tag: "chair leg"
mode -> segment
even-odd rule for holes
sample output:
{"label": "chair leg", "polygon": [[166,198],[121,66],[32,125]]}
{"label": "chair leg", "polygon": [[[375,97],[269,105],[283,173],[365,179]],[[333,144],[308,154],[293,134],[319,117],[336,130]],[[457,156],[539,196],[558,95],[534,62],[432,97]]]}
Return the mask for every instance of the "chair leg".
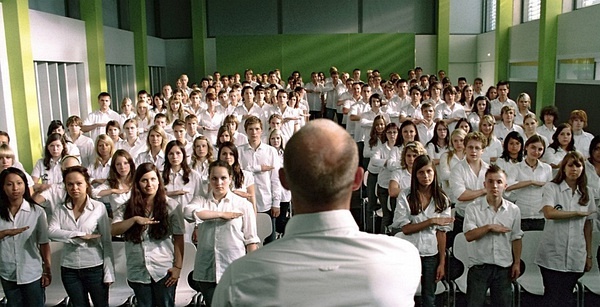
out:
{"label": "chair leg", "polygon": [[577,300],[577,306],[582,307],[586,306],[585,305],[584,300],[584,294],[585,288],[581,282],[577,282],[576,286]]}

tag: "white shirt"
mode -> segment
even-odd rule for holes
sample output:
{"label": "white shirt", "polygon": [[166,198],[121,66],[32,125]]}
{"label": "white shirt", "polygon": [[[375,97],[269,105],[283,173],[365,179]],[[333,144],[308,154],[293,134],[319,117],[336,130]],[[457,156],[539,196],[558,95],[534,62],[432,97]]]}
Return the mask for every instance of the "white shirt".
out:
{"label": "white shirt", "polygon": [[411,103],[408,104],[403,106],[400,110],[400,116],[416,119],[421,119],[423,118],[421,110],[421,104],[415,106]]}
{"label": "white shirt", "polygon": [[100,161],[97,165],[95,160],[88,166],[88,172],[90,176],[90,181],[94,180],[95,179],[107,179],[109,174],[111,163],[112,158],[108,158],[110,159],[103,165]]}
{"label": "white shirt", "polygon": [[[156,240],[149,237],[148,228],[142,232],[142,242],[136,245],[130,241],[125,241],[125,248],[127,263],[127,280],[133,282],[148,284],[153,280],[158,281],[166,276],[169,269],[173,267],[174,259],[174,244],[172,238],[173,235],[184,235],[184,229],[182,213],[182,209],[178,203],[172,199],[167,198],[168,204],[168,215],[170,227],[167,237],[161,240]],[[123,222],[126,204],[120,207],[114,214],[113,224],[117,222]]]}
{"label": "white shirt", "polygon": [[[587,253],[586,248],[586,243],[583,232],[585,220],[594,219],[594,214],[588,215],[590,216],[558,220],[552,219],[546,219],[546,221],[536,257],[535,263],[543,267],[554,270],[564,272],[583,272],[585,265]],[[542,206],[550,206],[563,211],[575,211],[595,213],[597,209],[593,201],[593,195],[590,195],[590,200],[587,204],[583,206],[578,203],[581,195],[578,189],[575,194],[565,181],[558,184],[551,182],[547,183],[544,187],[542,199]],[[540,206],[540,211],[544,208]]]}
{"label": "white shirt", "polygon": [[545,163],[559,165],[563,159],[566,155],[567,152],[565,151],[559,146],[556,151],[554,148],[547,147],[541,160],[545,162]]}
{"label": "white shirt", "polygon": [[[370,106],[361,99],[352,105],[350,112],[350,115],[357,115],[362,117],[363,113],[364,113],[370,110]],[[357,143],[358,142],[364,141],[366,137],[363,129],[360,123],[360,119],[359,121],[354,121],[350,121],[353,122],[354,128],[354,139]]]}
{"label": "white shirt", "polygon": [[217,140],[217,136],[218,130],[222,125],[226,114],[222,112],[215,108],[215,112],[212,117],[211,117],[209,112],[207,110],[202,112],[199,119],[199,125],[208,128],[202,131],[204,136],[208,138],[211,144],[216,144]]}
{"label": "white shirt", "polygon": [[[458,103],[454,103],[451,108],[446,102],[442,102],[444,103],[438,104],[435,108],[435,119],[445,119],[462,118],[466,118],[467,116],[464,109],[462,105]],[[449,127],[450,133],[455,129]],[[453,126],[455,125],[450,125]]]}
{"label": "white shirt", "polygon": [[479,124],[481,119],[480,119],[479,115],[475,112],[471,112],[467,117],[467,119],[471,125],[473,129],[473,131],[479,131]]}
{"label": "white shirt", "polygon": [[[106,197],[111,206],[113,212],[117,210],[121,205],[125,203],[129,200],[131,195],[130,189],[128,192],[119,194],[111,194]],[[91,194],[93,198],[98,199],[99,195],[98,194],[102,191],[111,189],[107,180],[103,183],[95,188],[92,188]],[[120,183],[118,189],[122,189],[126,187]]]}
{"label": "white shirt", "polygon": [[152,152],[148,150],[141,153],[135,159],[135,163],[136,167],[137,167],[142,164],[147,162],[152,163],[162,172],[163,168],[164,168],[165,158],[165,154],[162,148],[156,156],[156,159],[154,159],[151,153]]}
{"label": "white shirt", "polygon": [[[208,198],[198,198],[197,201],[185,207],[184,214],[187,221],[198,223],[198,232],[199,236],[194,268],[193,280],[218,283],[226,269],[232,262],[246,254],[246,245],[260,243],[257,233],[256,218],[252,204],[247,200],[229,191],[224,198],[217,202],[212,194]],[[240,212],[243,216],[230,220],[220,219],[202,220],[195,213],[206,210],[224,212]]]}
{"label": "white shirt", "polygon": [[469,267],[476,265],[487,264],[493,264],[505,268],[513,265],[512,245],[512,241],[521,239],[523,235],[521,228],[521,216],[519,208],[514,204],[504,199],[497,212],[492,208],[485,197],[480,197],[471,204],[467,206],[464,217],[463,232],[467,232],[480,227],[491,224],[499,224],[512,230],[505,233],[488,233],[482,237],[468,243]]}
{"label": "white shirt", "polygon": [[[556,130],[556,126],[555,128],[554,125],[552,129],[547,128],[545,125],[541,125],[536,128],[537,133],[545,137],[546,137],[547,140],[552,140],[552,137]],[[547,142],[546,146],[550,145]]]}
{"label": "white shirt", "polygon": [[450,177],[452,168],[460,162],[465,160],[464,156],[462,160],[455,154],[453,154],[449,162],[448,160],[448,156],[450,152],[448,151],[440,156],[440,160],[438,177],[442,183],[442,187],[445,192],[452,202],[455,202],[456,198],[452,193],[450,186]]}
{"label": "white shirt", "polygon": [[488,144],[483,150],[483,152],[480,159],[487,163],[491,163],[491,159],[494,158],[499,158],[502,154],[503,150],[503,146],[501,142],[493,135],[492,137],[488,139]]}
{"label": "white shirt", "polygon": [[93,140],[85,135],[81,134],[77,139],[72,142],[79,148],[80,154],[80,158],[82,165],[88,165],[94,160],[95,154],[95,145]]}
{"label": "white shirt", "polygon": [[[374,174],[381,174],[385,169],[384,165],[387,160],[390,156],[392,148],[389,147],[387,142],[382,144],[381,143],[371,151],[373,151],[367,170],[371,173]],[[365,144],[365,148],[368,147],[368,144]],[[389,183],[389,177],[388,180]]]}
{"label": "white shirt", "polygon": [[[541,196],[544,188],[533,185],[530,186],[511,191],[510,194],[510,198],[515,200],[515,204],[520,208],[522,218],[544,218],[543,214],[539,211],[542,206],[542,201]],[[531,180],[545,182],[552,180],[552,170],[551,166],[543,162],[539,161],[535,169],[531,168],[524,160],[514,166],[512,173],[507,173],[509,177],[509,182],[517,183],[518,182]]]}
{"label": "white shirt", "polygon": [[490,110],[492,115],[496,116],[500,116],[502,107],[507,106],[505,105],[511,106],[515,109],[513,110],[518,110],[518,108],[515,102],[509,98],[507,98],[507,100],[503,102],[501,102],[496,98],[490,102],[491,110]]}
{"label": "white shirt", "polygon": [[427,155],[432,159],[441,159],[441,156],[448,151],[448,147],[439,147],[438,145],[437,150],[438,150],[436,153],[436,145],[432,143],[428,143],[426,147]]}
{"label": "white shirt", "polygon": [[426,144],[433,138],[435,131],[435,123],[432,123],[429,127],[424,124],[424,122],[423,122],[418,125],[417,124],[417,129],[420,141],[422,144]]}
{"label": "white shirt", "polygon": [[243,117],[247,115],[254,116],[258,117],[261,121],[265,122],[264,113],[261,107],[256,104],[257,103],[252,103],[252,104],[249,110],[245,105],[242,101],[235,109],[233,113],[237,118],[239,123],[238,128],[238,132],[245,133],[244,124],[247,118],[243,120]]}
{"label": "white shirt", "polygon": [[[109,108],[106,112],[102,112],[99,110],[89,113],[87,118],[83,121],[83,126],[93,125],[99,123],[107,124],[108,122],[112,120],[120,122],[120,115],[116,112],[110,109]],[[105,133],[107,127],[98,127],[89,131],[91,139],[95,142],[98,136]]]}
{"label": "white shirt", "polygon": [[[49,224],[49,238],[56,241],[65,243],[61,259],[61,266],[66,268],[77,269],[91,268],[96,266],[103,265],[104,269],[104,275],[103,282],[115,282],[114,262],[112,245],[111,226],[109,218],[107,214],[106,207],[100,202],[93,200],[88,197],[86,201],[84,209],[78,219],[76,220],[72,209],[68,209],[66,204],[56,207]],[[85,240],[77,237],[86,235],[87,234],[98,234],[102,236],[97,239]],[[73,206],[70,202],[67,206]]]}
{"label": "white shirt", "polygon": [[42,184],[50,184],[61,183],[63,180],[60,159],[56,161],[50,158],[49,167],[48,171],[43,163],[43,158],[37,161],[32,171],[31,176],[39,178],[39,179],[35,184],[39,183],[40,180]]}
{"label": "white shirt", "polygon": [[458,201],[458,198],[467,190],[478,190],[484,188],[483,184],[485,180],[485,174],[490,165],[481,160],[481,168],[478,174],[473,171],[465,158],[464,160],[458,163],[451,169],[450,182],[450,187],[453,197],[455,197],[456,209],[456,213],[464,217],[465,209],[469,203],[473,203],[476,199],[468,201]]}
{"label": "white shirt", "polygon": [[343,93],[342,89],[346,88],[341,80],[338,80],[338,81],[337,85],[333,85],[333,81],[326,82],[324,86],[323,91],[326,92],[326,108],[333,109],[337,109],[338,93],[342,92]]}
{"label": "white shirt", "polygon": [[[525,116],[521,114],[522,113],[517,110],[519,109],[515,109],[515,112],[514,123],[521,126],[523,125],[524,118]],[[526,114],[531,114],[535,115],[536,114],[528,110]]]}
{"label": "white shirt", "polygon": [[142,152],[147,150],[145,141],[138,137],[134,142],[133,146],[129,144],[127,140],[125,139],[121,139],[116,145],[116,149],[122,149],[128,152],[134,159]]}
{"label": "white shirt", "polygon": [[400,191],[401,191],[407,188],[410,188],[411,184],[411,173],[406,169],[399,169],[392,172],[390,177],[390,181],[394,181],[399,184]]}
{"label": "white shirt", "polygon": [[[408,196],[410,193],[410,188],[403,191],[397,199],[397,205],[395,209],[393,220],[391,227],[396,228],[401,228],[408,224],[417,224],[426,221],[431,218],[440,217],[451,217],[451,211],[449,199],[447,201],[447,208],[441,212],[436,212],[434,199],[432,198],[430,202],[424,210],[415,215],[411,214],[410,206],[408,200]],[[419,251],[421,257],[433,256],[438,254],[438,246],[436,233],[439,231],[446,232],[453,230],[451,225],[445,226],[432,225],[415,233],[409,235],[399,232],[396,236],[404,239],[412,243]]]}
{"label": "white shirt", "polygon": [[388,306],[401,307],[414,305],[413,297],[420,281],[421,271],[420,259],[417,249],[405,240],[360,232],[349,210],[336,210],[310,214],[299,214],[292,217],[287,225],[285,236],[256,251],[249,254],[231,264],[223,276],[214,293],[213,302],[214,306],[340,306]]}
{"label": "white shirt", "polygon": [[589,158],[589,151],[590,143],[594,137],[595,136],[590,133],[584,131],[583,130],[581,134],[577,134],[573,133],[574,145],[576,150],[582,154],[586,159]]}
{"label": "white shirt", "polygon": [[[305,84],[305,88],[308,93],[307,93],[306,98],[309,105],[310,111],[320,111],[321,109],[321,95],[325,90],[323,84],[319,83],[316,84],[316,85],[311,82]],[[308,92],[309,91],[309,90],[314,92]]]}
{"label": "white shirt", "polygon": [[514,123],[513,123],[512,127],[508,127],[502,122],[500,122],[495,125],[494,130],[494,134],[499,141],[503,144],[506,137],[510,132],[515,131],[519,133],[523,138],[525,138],[525,134],[523,129],[518,125]]}
{"label": "white shirt", "polygon": [[[273,208],[279,208],[281,196],[281,185],[279,179],[280,160],[276,149],[261,142],[255,151],[248,143],[239,147],[239,159],[242,169],[252,172],[254,176],[255,188],[256,204],[258,212],[265,212]],[[261,165],[268,165],[273,167],[274,169],[270,171],[261,172]]]}
{"label": "white shirt", "polygon": [[236,146],[240,146],[248,143],[248,139],[246,135],[243,134],[236,131],[235,130],[233,137],[232,135],[232,140]]}
{"label": "white shirt", "polygon": [[4,230],[25,227],[29,227],[29,229],[15,236],[8,236],[0,240],[0,277],[6,280],[15,282],[20,285],[27,284],[39,279],[42,275],[43,270],[42,265],[42,260],[38,244],[48,244],[48,226],[45,213],[43,209],[30,204],[24,200],[19,210],[15,216],[11,216],[11,221],[6,221],[0,218],[0,230]]}

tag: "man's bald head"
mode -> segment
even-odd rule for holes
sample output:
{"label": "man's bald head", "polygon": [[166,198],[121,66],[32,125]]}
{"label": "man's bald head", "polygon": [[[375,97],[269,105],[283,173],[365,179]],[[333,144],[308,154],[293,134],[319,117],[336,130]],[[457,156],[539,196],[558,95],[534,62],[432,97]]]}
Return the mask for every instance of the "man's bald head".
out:
{"label": "man's bald head", "polygon": [[358,160],[358,154],[356,144],[347,132],[332,121],[324,119],[310,121],[306,126],[299,130],[287,143],[284,158],[284,169],[286,186],[292,191],[293,199],[305,205],[316,206],[310,211],[317,211],[321,209],[330,209],[328,205],[349,199],[356,180]]}

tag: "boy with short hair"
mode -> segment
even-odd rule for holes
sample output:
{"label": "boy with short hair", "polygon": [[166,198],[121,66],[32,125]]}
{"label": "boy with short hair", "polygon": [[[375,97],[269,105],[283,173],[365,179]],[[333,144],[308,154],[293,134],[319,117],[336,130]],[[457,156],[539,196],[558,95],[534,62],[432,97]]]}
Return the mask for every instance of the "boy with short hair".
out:
{"label": "boy with short hair", "polygon": [[469,245],[468,251],[469,259],[469,268],[467,280],[467,301],[469,307],[484,306],[487,289],[490,288],[493,306],[510,306],[512,302],[512,282],[520,276],[520,263],[522,244],[521,240],[523,233],[520,226],[521,222],[520,210],[516,205],[502,198],[503,193],[507,186],[506,173],[497,165],[493,165],[486,171],[484,184],[485,195],[466,207],[463,230]]}
{"label": "boy with short hair", "polygon": [[572,132],[576,150],[582,154],[586,159],[589,158],[589,149],[591,142],[594,137],[593,135],[583,130],[587,125],[588,121],[586,112],[583,110],[573,110],[570,115],[569,119],[569,123],[572,127]]}
{"label": "boy with short hair", "polygon": [[509,90],[509,85],[508,81],[499,81],[496,86],[498,95],[498,97],[490,102],[491,108],[491,113],[497,121],[502,120],[501,115],[502,106],[503,107],[507,105],[512,106],[516,111],[517,107],[516,102],[508,98]]}
{"label": "boy with short hair", "polygon": [[94,141],[90,138],[84,135],[81,130],[82,122],[81,118],[75,115],[69,117],[66,123],[68,131],[68,135],[73,143],[79,148],[82,165],[89,165],[93,162],[95,153],[95,145]]}
{"label": "boy with short hair", "polygon": [[194,141],[196,137],[202,136],[202,134],[198,133],[198,118],[195,114],[190,114],[185,117],[185,126],[186,132],[185,137],[188,142],[192,142]]}
{"label": "boy with short hair", "polygon": [[494,134],[502,144],[508,133],[514,131],[518,132],[524,139],[526,139],[524,131],[519,125],[514,124],[515,112],[515,108],[511,106],[507,105],[501,108],[501,119],[502,121],[496,124],[494,130]]}
{"label": "boy with short hair", "polygon": [[98,135],[105,133],[105,128],[108,122],[112,120],[119,122],[120,120],[120,115],[116,112],[110,109],[111,97],[109,93],[105,92],[101,92],[98,97],[99,110],[93,112],[88,114],[88,116],[83,123],[81,127],[81,132],[90,132],[90,138],[95,142]]}
{"label": "boy with short hair", "polygon": [[188,141],[187,136],[187,123],[181,120],[177,119],[172,123],[172,129],[175,140],[179,141],[184,145],[186,153],[187,160],[188,164],[191,160],[191,157],[193,153],[193,141]]}

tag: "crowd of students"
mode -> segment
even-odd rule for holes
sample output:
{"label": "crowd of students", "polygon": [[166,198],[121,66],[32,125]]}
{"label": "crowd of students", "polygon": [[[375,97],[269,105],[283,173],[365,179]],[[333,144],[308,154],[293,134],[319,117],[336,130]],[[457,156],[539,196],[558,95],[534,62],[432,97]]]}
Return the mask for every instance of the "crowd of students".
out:
{"label": "crowd of students", "polygon": [[[263,239],[268,243],[284,234],[286,222],[291,214],[291,194],[278,182],[285,144],[308,120],[325,116],[343,126],[358,144],[361,166],[369,172],[365,188],[369,214],[382,209],[382,226],[368,225],[366,231],[399,236],[415,244],[421,253],[423,306],[434,306],[435,283],[445,276],[446,250],[462,230],[477,252],[471,256],[468,300],[474,307],[482,303],[488,286],[500,295],[491,297],[506,300],[506,286],[519,275],[520,240],[526,230],[545,230],[536,263],[542,268],[547,304],[564,301],[583,272],[591,269],[591,244],[592,222],[600,194],[600,139],[584,131],[588,120],[585,110],[572,111],[566,123],[559,123],[559,111],[553,106],[543,108],[539,117],[529,110],[531,98],[522,92],[515,102],[509,98],[509,83],[502,81],[484,91],[482,79],[476,78],[471,86],[462,76],[455,87],[442,70],[436,75],[425,75],[419,67],[408,72],[406,80],[394,73],[385,78],[375,69],[362,82],[360,69],[344,74],[332,66],[329,77],[314,71],[306,84],[296,71],[284,83],[277,69],[262,76],[246,69],[243,82],[238,74],[227,76],[216,73],[189,87],[187,75],[181,75],[174,87],[167,84],[155,95],[140,90],[135,105],[130,98],[122,98],[119,113],[112,110],[110,93],[98,94],[98,110],[84,117],[73,115],[64,122],[55,119],[48,128],[43,155],[28,174],[10,149],[10,135],[0,131],[0,255],[0,277],[9,305],[43,306],[43,288],[51,282],[48,240],[65,242],[61,264],[61,278],[74,306],[108,306],[109,285],[115,281],[111,240],[113,236],[126,241],[127,278],[140,306],[172,306],[182,266],[184,242],[198,242],[192,285],[202,292],[208,305],[222,274],[231,262],[256,248]],[[270,214],[273,231],[269,238],[257,238],[256,213]],[[501,278],[501,283],[481,282]]]}

